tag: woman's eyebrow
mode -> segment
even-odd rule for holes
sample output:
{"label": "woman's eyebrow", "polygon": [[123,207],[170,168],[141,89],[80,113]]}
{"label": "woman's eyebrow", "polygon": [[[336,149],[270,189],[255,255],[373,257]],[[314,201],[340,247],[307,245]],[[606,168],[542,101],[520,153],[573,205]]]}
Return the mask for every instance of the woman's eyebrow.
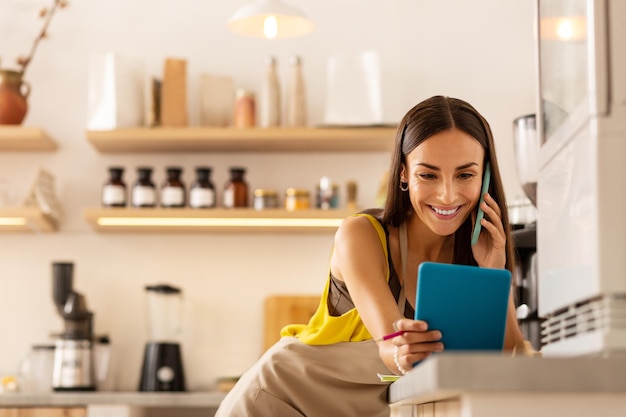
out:
{"label": "woman's eyebrow", "polygon": [[[463,170],[473,166],[477,166],[479,165],[475,162],[470,162],[457,167],[455,171]],[[438,167],[427,163],[421,162],[422,163],[417,163],[416,166],[420,166],[420,165],[433,170],[437,171],[441,171],[442,170]]]}

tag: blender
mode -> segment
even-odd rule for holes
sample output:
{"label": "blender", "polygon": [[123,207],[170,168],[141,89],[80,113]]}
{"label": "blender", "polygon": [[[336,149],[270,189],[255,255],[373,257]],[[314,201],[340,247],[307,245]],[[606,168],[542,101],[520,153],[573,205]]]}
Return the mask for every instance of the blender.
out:
{"label": "blender", "polygon": [[139,391],[185,391],[185,381],[179,337],[181,326],[182,300],[182,291],[178,288],[168,285],[150,285],[145,287],[147,315],[148,339],[145,347]]}

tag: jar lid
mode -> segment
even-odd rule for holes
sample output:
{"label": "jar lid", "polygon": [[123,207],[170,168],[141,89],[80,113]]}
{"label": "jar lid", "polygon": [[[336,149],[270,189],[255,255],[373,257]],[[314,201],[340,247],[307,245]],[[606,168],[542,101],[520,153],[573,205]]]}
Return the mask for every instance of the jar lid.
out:
{"label": "jar lid", "polygon": [[285,192],[286,196],[291,196],[308,197],[310,193],[307,189],[292,188],[288,188]]}
{"label": "jar lid", "polygon": [[234,166],[235,167],[230,167],[229,169],[231,173],[242,173],[242,174],[246,172],[246,170],[244,167],[240,167]]}
{"label": "jar lid", "polygon": [[255,189],[254,192],[254,196],[257,197],[277,197],[278,195],[277,191],[272,189]]}

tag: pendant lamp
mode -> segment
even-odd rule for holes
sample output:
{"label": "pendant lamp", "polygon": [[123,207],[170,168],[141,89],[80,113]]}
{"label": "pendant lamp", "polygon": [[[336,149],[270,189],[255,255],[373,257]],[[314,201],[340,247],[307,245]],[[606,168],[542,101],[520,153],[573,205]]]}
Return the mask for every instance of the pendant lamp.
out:
{"label": "pendant lamp", "polygon": [[273,39],[285,38],[302,36],[313,31],[315,26],[313,22],[307,18],[303,12],[297,8],[286,4],[279,0],[258,0],[255,2],[244,6],[239,9],[228,22],[228,26],[230,30],[240,35]]}

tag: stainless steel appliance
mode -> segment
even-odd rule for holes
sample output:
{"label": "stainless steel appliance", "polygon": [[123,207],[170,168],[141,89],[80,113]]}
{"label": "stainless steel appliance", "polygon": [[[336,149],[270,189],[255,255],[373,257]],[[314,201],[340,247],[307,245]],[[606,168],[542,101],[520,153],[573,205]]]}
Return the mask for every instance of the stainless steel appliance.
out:
{"label": "stainless steel appliance", "polygon": [[626,204],[626,162],[626,52],[626,2],[622,0],[536,0],[537,21],[538,84],[537,130],[541,138],[538,185],[539,314],[546,319],[543,326],[543,356],[609,355],[626,352],[626,258],[623,253],[626,243],[626,223],[623,211]]}
{"label": "stainless steel appliance", "polygon": [[148,338],[145,348],[139,391],[186,391],[185,380],[181,349],[179,339],[181,327],[182,309],[182,291],[178,288],[168,285],[151,285],[145,287],[146,295]]}
{"label": "stainless steel appliance", "polygon": [[[541,349],[541,320],[538,314],[538,279],[537,256],[537,224],[535,220],[526,223],[518,224],[512,234],[516,249],[516,262],[517,316],[521,329],[526,339],[530,341],[536,351]],[[521,185],[526,195],[533,205],[537,206],[537,189],[539,153],[539,141],[536,129],[536,117],[534,113],[516,118],[513,123],[513,134],[517,173]]]}
{"label": "stainless steel appliance", "polygon": [[67,262],[54,262],[53,266],[53,298],[59,313],[64,321],[64,330],[55,343],[55,348],[52,379],[52,388],[56,391],[92,391],[96,389],[92,344],[92,329],[93,313],[88,310],[84,296],[73,290],[73,278],[74,264]]}

